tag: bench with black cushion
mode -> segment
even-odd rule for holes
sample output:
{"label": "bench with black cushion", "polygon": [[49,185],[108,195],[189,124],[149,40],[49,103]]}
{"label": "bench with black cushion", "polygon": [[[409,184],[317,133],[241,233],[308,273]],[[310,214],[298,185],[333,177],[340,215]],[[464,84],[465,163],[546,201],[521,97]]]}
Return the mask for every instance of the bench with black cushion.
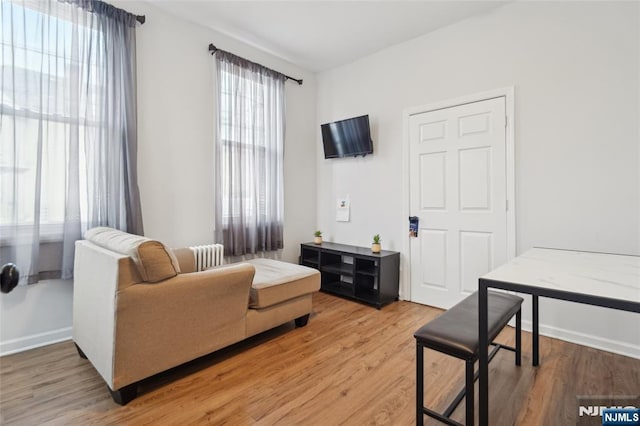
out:
{"label": "bench with black cushion", "polygon": [[[478,375],[474,371],[474,364],[479,355],[478,318],[478,292],[468,297],[416,331],[414,335],[417,345],[417,400],[416,421],[417,425],[423,425],[424,413],[449,425],[461,426],[461,424],[449,418],[464,397],[466,401],[466,426],[474,425],[474,383]],[[459,393],[442,415],[423,406],[423,372],[424,364],[423,351],[424,347],[464,360],[466,364],[466,373],[465,386]],[[523,298],[502,292],[488,291],[488,341],[492,342],[513,316],[516,315],[516,343],[515,348],[499,344],[493,343],[494,348],[489,356],[489,362],[501,347],[515,352],[515,362],[518,367],[521,363],[521,306]]]}

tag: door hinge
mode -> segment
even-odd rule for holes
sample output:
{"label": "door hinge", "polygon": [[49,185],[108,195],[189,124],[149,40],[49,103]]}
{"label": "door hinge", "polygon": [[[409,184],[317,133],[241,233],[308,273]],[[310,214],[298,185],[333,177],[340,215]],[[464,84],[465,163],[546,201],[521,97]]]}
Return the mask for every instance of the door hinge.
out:
{"label": "door hinge", "polygon": [[507,212],[509,209],[509,202],[507,199],[505,202],[505,208]]}
{"label": "door hinge", "polygon": [[505,128],[507,128],[508,122],[508,116],[505,116]]}

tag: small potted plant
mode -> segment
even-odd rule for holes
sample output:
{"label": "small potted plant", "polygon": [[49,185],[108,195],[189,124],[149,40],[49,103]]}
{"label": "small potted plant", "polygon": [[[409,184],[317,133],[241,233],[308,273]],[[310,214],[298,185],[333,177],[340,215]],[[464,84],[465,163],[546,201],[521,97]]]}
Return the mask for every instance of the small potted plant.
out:
{"label": "small potted plant", "polygon": [[381,241],[379,233],[373,236],[372,251],[374,253],[380,253],[381,251]]}
{"label": "small potted plant", "polygon": [[322,244],[322,233],[320,230],[316,230],[314,234],[314,243],[319,245]]}

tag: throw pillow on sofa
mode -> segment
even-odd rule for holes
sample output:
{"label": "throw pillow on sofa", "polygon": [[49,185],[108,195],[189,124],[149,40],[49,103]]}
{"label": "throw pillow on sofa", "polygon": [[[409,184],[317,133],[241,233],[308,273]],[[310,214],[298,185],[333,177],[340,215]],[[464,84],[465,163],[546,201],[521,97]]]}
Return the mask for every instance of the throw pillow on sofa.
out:
{"label": "throw pillow on sofa", "polygon": [[179,265],[177,260],[171,251],[165,245],[158,241],[145,237],[131,234],[111,228],[105,227],[98,227],[88,230],[85,234],[85,239],[101,247],[123,254],[130,256],[134,262],[143,281],[154,283],[176,276],[180,271]]}

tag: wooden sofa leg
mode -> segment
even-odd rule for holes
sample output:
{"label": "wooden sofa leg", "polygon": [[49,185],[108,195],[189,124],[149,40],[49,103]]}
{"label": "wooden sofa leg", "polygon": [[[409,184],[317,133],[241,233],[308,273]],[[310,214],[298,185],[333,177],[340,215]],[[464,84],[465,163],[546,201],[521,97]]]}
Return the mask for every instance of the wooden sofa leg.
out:
{"label": "wooden sofa leg", "polygon": [[305,315],[295,319],[296,328],[297,327],[303,327],[307,325],[310,314],[307,314]]}
{"label": "wooden sofa leg", "polygon": [[114,401],[115,402],[120,405],[125,405],[129,402],[133,400],[137,395],[137,391],[138,385],[136,382],[126,386],[114,392],[109,386],[108,388]]}
{"label": "wooden sofa leg", "polygon": [[83,359],[87,359],[87,356],[85,354],[78,345],[74,342],[74,344],[80,357]]}

